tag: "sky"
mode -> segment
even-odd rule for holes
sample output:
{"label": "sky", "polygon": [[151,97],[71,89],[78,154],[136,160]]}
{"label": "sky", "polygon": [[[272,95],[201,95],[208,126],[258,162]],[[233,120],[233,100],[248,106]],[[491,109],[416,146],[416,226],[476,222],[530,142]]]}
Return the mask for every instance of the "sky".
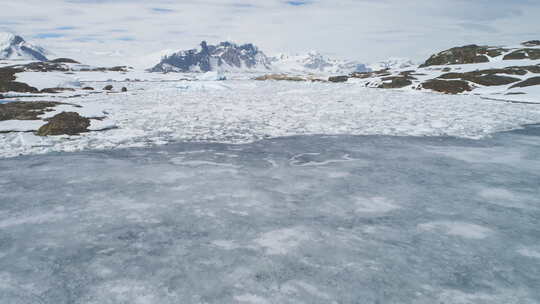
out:
{"label": "sky", "polygon": [[213,43],[227,40],[239,43],[252,42],[268,55],[279,53],[302,53],[314,50],[333,57],[371,63],[391,57],[409,58],[419,62],[425,60],[431,54],[451,47],[469,44],[507,45],[540,38],[540,0],[251,0],[19,0],[3,1],[0,13],[0,30],[19,34],[28,41],[45,47],[59,57],[70,57],[80,60],[120,63],[124,61],[128,63],[158,60],[162,50],[173,50],[194,48],[203,40]]}

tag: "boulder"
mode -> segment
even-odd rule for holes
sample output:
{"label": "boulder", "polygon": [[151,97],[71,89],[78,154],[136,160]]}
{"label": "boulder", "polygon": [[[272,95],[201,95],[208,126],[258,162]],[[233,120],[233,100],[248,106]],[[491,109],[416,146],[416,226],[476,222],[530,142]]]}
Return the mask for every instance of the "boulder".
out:
{"label": "boulder", "polygon": [[459,80],[446,80],[432,79],[434,80],[429,80],[422,84],[422,88],[431,90],[447,94],[456,94],[472,90],[472,89],[467,81]]}
{"label": "boulder", "polygon": [[527,87],[531,86],[540,85],[540,77],[533,77],[518,83],[510,87],[511,88],[523,87]]}
{"label": "boulder", "polygon": [[75,112],[63,112],[58,114],[53,117],[48,119],[48,123],[41,127],[40,127],[36,134],[40,136],[61,135],[77,135],[84,132],[89,132],[88,128],[90,125],[90,119],[81,116]]}
{"label": "boulder", "polygon": [[108,85],[104,87],[103,90],[110,91],[114,88],[113,87],[112,85]]}
{"label": "boulder", "polygon": [[121,90],[121,92],[127,92],[128,91],[126,87],[122,87]]}

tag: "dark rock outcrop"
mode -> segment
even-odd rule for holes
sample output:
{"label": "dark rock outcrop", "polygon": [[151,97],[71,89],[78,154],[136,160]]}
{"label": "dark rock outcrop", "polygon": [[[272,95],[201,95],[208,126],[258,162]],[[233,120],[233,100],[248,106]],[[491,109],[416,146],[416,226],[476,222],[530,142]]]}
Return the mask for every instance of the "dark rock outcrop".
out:
{"label": "dark rock outcrop", "polygon": [[104,87],[103,90],[110,91],[114,88],[113,87],[112,85],[108,85]]}
{"label": "dark rock outcrop", "polygon": [[462,93],[467,91],[471,91],[472,89],[467,81],[459,80],[444,80],[434,79],[426,81],[422,84],[422,88],[431,90],[447,94],[455,94]]}
{"label": "dark rock outcrop", "polygon": [[391,89],[401,88],[406,87],[413,84],[412,83],[411,78],[410,78],[406,76],[391,76],[387,77],[384,77],[380,80],[384,81],[378,87],[378,88]]}
{"label": "dark rock outcrop", "polygon": [[540,49],[539,49],[523,48],[525,49],[521,49],[511,52],[511,53],[504,56],[502,60],[516,60],[529,59],[533,60],[540,59]]}
{"label": "dark rock outcrop", "polygon": [[356,72],[351,74],[350,77],[352,78],[367,79],[365,78],[380,77],[389,76],[392,74],[386,69],[384,70],[375,71],[369,72]]}
{"label": "dark rock outcrop", "polygon": [[438,77],[440,79],[457,79],[469,81],[478,84],[485,86],[494,86],[505,85],[520,81],[520,79],[518,78],[506,76],[496,75],[497,72],[505,73],[515,73],[518,75],[522,75],[519,70],[514,71],[510,70],[487,70],[483,71],[479,71],[464,73],[450,73],[444,74]]}
{"label": "dark rock outcrop", "polygon": [[338,83],[341,82],[347,82],[349,78],[349,76],[331,76],[333,77],[329,77],[328,80],[330,82]]}
{"label": "dark rock outcrop", "polygon": [[511,88],[523,87],[527,87],[531,86],[540,85],[540,77],[533,77],[518,83],[510,87]]}
{"label": "dark rock outcrop", "polygon": [[11,102],[3,104],[0,104],[0,121],[7,120],[38,120],[40,115],[42,115],[53,110],[52,108],[63,103],[55,102],[33,101],[35,102]]}
{"label": "dark rock outcrop", "polygon": [[296,76],[291,76],[284,74],[269,74],[261,76],[255,78],[255,80],[264,81],[268,80],[285,81],[306,81],[306,79]]}
{"label": "dark rock outcrop", "polygon": [[36,134],[40,136],[61,135],[77,135],[84,132],[89,132],[88,128],[90,125],[90,119],[81,116],[75,112],[62,112],[49,119],[48,118],[48,123],[41,127],[39,129]]}
{"label": "dark rock outcrop", "polygon": [[468,46],[457,47],[449,49],[433,55],[423,64],[419,67],[424,67],[442,65],[466,64],[477,63],[481,63],[490,62],[488,57],[495,57],[499,56],[507,50],[495,47],[472,45],[466,45]]}
{"label": "dark rock outcrop", "polygon": [[207,72],[219,67],[225,66],[236,68],[253,68],[259,66],[268,69],[269,65],[269,59],[252,44],[237,45],[229,42],[222,42],[217,45],[209,45],[203,41],[199,50],[195,49],[184,51],[180,51],[176,53],[163,57],[161,61],[155,66],[148,71],[153,72]]}
{"label": "dark rock outcrop", "polygon": [[79,64],[81,63],[73,59],[67,58],[56,58],[58,59],[51,60],[48,62],[57,63],[66,63]]}
{"label": "dark rock outcrop", "polygon": [[0,69],[0,92],[17,92],[32,93],[36,93],[39,91],[37,88],[29,86],[28,84],[15,81],[16,79],[15,74],[22,71],[16,68],[10,67],[4,67]]}
{"label": "dark rock outcrop", "polygon": [[523,41],[522,45],[528,47],[540,46],[540,40],[532,40],[524,42]]}
{"label": "dark rock outcrop", "polygon": [[128,91],[126,87],[122,87],[121,90],[121,92],[127,92]]}

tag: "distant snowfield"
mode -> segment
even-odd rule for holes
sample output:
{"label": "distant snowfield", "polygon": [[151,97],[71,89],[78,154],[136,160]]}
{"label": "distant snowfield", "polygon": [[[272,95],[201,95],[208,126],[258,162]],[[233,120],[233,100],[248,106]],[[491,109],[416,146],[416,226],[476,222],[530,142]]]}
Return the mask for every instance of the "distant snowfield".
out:
{"label": "distant snowfield", "polygon": [[[55,151],[76,151],[88,149],[103,149],[144,146],[169,143],[175,141],[205,141],[229,143],[243,143],[256,141],[264,138],[314,134],[387,135],[437,136],[444,135],[468,138],[482,138],[495,132],[519,128],[523,125],[540,122],[540,105],[507,103],[482,99],[476,96],[459,95],[453,96],[406,90],[379,90],[366,88],[353,84],[275,82],[271,81],[261,82],[249,80],[231,80],[225,81],[116,82],[112,83],[117,90],[126,85],[128,93],[94,94],[75,98],[63,99],[54,96],[44,98],[81,105],[80,110],[70,106],[71,110],[94,116],[107,115],[106,127],[115,129],[68,137],[64,136],[41,138],[29,133],[10,133],[0,134],[0,157],[6,157]],[[83,82],[82,85],[101,88],[107,84],[103,82]],[[18,122],[0,122],[0,131],[6,130],[6,123],[13,129]],[[33,123],[20,121],[21,128]],[[101,129],[96,120],[93,129]]]}

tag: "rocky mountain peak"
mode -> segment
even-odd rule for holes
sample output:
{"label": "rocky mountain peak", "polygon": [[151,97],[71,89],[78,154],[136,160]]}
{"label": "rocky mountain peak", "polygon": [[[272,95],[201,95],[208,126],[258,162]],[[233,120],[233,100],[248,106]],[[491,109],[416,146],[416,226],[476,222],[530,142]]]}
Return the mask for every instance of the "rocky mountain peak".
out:
{"label": "rocky mountain peak", "polygon": [[157,65],[150,69],[151,72],[205,72],[217,70],[223,71],[260,70],[265,70],[269,69],[269,63],[268,59],[264,53],[258,50],[252,43],[240,45],[230,42],[221,42],[216,45],[209,44],[203,40],[200,45],[200,49],[195,49],[179,51],[163,57]]}
{"label": "rocky mountain peak", "polygon": [[9,60],[31,60],[46,61],[47,59],[45,55],[46,51],[42,48],[31,44],[27,42],[20,36],[9,33],[0,33],[0,59]]}

